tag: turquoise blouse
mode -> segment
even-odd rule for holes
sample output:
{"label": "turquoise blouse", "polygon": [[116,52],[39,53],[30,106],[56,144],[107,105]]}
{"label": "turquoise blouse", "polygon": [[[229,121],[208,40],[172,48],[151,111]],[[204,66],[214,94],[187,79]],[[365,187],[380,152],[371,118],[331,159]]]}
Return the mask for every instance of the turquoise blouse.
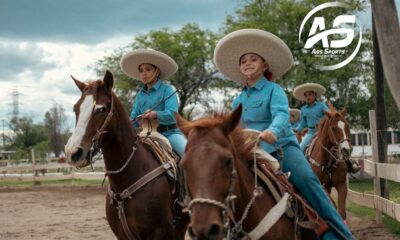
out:
{"label": "turquoise blouse", "polygon": [[307,128],[315,129],[316,126],[324,116],[324,110],[329,110],[328,106],[324,103],[320,101],[316,100],[312,105],[308,105],[308,104],[304,105],[301,109],[301,117],[299,126],[295,129],[300,132],[302,129]]}
{"label": "turquoise blouse", "polygon": [[[277,145],[281,147],[291,142],[297,144],[298,144],[293,131],[292,130],[289,120],[289,110],[287,97],[283,89],[277,84],[268,80],[264,77],[262,77],[251,87],[245,86],[240,94],[240,95],[235,98],[232,104],[232,108],[235,109],[241,103],[243,107],[243,111],[241,120],[244,127],[261,131],[268,130],[272,131],[277,138]],[[262,142],[264,149],[270,153],[276,151],[275,146]]]}
{"label": "turquoise blouse", "polygon": [[[172,94],[174,90],[172,86],[160,80],[156,80],[158,81],[148,90],[146,85],[137,93],[135,101],[133,105],[132,110],[130,116],[133,119],[139,115],[143,114],[147,110],[152,108],[158,104]],[[169,98],[153,110],[157,112],[157,120],[160,125],[170,125],[176,123],[175,119],[174,112],[178,112],[178,99],[176,94]],[[137,127],[139,126],[136,121],[135,126]]]}

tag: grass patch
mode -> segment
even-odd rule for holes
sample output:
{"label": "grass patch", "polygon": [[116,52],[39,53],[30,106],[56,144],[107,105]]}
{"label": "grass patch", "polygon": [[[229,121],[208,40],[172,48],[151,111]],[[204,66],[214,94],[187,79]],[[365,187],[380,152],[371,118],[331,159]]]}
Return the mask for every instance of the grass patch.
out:
{"label": "grass patch", "polygon": [[[349,188],[355,191],[360,192],[371,194],[374,194],[373,184],[373,180],[362,180],[358,182],[354,181],[350,181],[349,184]],[[396,203],[400,203],[400,183],[394,182],[392,181],[388,181],[389,189],[389,196],[390,200],[396,202]]]}

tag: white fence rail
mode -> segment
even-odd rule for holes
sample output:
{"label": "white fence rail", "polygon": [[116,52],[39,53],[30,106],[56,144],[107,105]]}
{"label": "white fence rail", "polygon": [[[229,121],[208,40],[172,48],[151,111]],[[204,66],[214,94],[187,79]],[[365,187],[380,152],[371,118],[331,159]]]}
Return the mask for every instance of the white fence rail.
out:
{"label": "white fence rail", "polygon": [[371,135],[373,158],[375,162],[364,159],[364,171],[370,175],[374,177],[374,194],[367,194],[354,191],[349,188],[348,195],[348,200],[363,206],[375,209],[376,213],[376,217],[375,219],[377,223],[382,223],[382,217],[381,213],[384,213],[392,217],[398,221],[400,221],[400,204],[394,202],[384,198],[380,196],[380,179],[385,179],[390,180],[396,182],[400,182],[400,164],[378,163],[377,144],[377,134],[375,120],[375,114],[373,110],[370,110],[369,115],[371,131]]}
{"label": "white fence rail", "polygon": [[35,153],[32,149],[31,154],[32,158],[30,163],[19,164],[17,165],[9,164],[0,167],[0,181],[6,182],[7,181],[36,182],[58,180],[75,180],[79,179],[84,180],[102,180],[104,177],[104,169],[105,169],[103,161],[98,161],[93,164],[94,169],[98,172],[92,172],[89,166],[82,170],[77,170],[66,163],[58,163],[36,164],[35,157]]}
{"label": "white fence rail", "polygon": [[[363,206],[375,209],[392,217],[398,221],[400,221],[400,204],[389,200],[377,195],[369,194],[358,192],[348,189],[348,200]],[[367,160],[363,160],[364,162],[364,171],[370,175],[376,177],[385,179],[397,182],[400,182],[400,164],[394,164],[378,163]]]}

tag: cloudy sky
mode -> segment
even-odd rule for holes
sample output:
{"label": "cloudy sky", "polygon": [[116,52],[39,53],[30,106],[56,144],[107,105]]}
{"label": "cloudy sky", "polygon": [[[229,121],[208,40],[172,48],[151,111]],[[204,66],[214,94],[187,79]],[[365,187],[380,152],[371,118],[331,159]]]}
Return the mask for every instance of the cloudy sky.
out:
{"label": "cloudy sky", "polygon": [[[139,0],[48,0],[0,0],[0,120],[10,118],[13,111],[13,90],[17,89],[20,116],[28,116],[33,118],[35,122],[43,121],[44,113],[52,107],[54,103],[60,104],[65,107],[71,128],[74,123],[72,106],[79,96],[79,92],[69,77],[70,73],[80,80],[97,78],[91,67],[99,59],[111,53],[115,49],[125,46],[132,41],[137,34],[141,34],[164,27],[177,29],[188,23],[197,23],[201,27],[216,31],[222,26],[227,13],[233,13],[236,8],[241,5],[240,0],[155,0],[149,1]],[[369,11],[360,14],[360,18],[364,25],[370,25]],[[396,0],[398,5],[400,0]]]}
{"label": "cloudy sky", "polygon": [[216,31],[221,27],[227,13],[233,13],[238,4],[236,0],[157,0],[150,1],[140,0],[65,0],[61,1],[49,0],[0,0],[0,119],[9,119],[13,110],[13,90],[17,89],[19,94],[18,98],[20,115],[32,117],[37,122],[43,121],[44,113],[52,107],[54,103],[64,105],[72,126],[74,121],[72,106],[79,96],[79,92],[69,76],[71,74],[82,80],[97,78],[91,67],[99,59],[103,56],[112,53],[114,49],[125,46],[132,41],[137,34],[142,34],[164,27],[178,29],[185,24],[194,22],[205,28]]}

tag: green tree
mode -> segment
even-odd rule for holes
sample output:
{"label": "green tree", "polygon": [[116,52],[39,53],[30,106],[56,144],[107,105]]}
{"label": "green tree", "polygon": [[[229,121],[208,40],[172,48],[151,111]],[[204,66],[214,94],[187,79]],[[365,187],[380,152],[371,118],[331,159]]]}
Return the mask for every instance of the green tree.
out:
{"label": "green tree", "polygon": [[27,117],[23,117],[21,118],[15,118],[11,119],[10,124],[10,129],[12,129],[15,135],[12,141],[12,145],[14,148],[26,150],[45,140],[46,140],[46,136],[44,126],[39,124],[34,124],[31,118]]}
{"label": "green tree", "polygon": [[206,108],[210,107],[210,102],[209,94],[212,88],[218,84],[218,79],[215,75],[216,71],[212,63],[212,58],[214,47],[217,39],[217,35],[208,30],[201,30],[197,24],[187,24],[177,31],[173,31],[168,28],[164,28],[135,37],[134,41],[129,46],[117,50],[109,56],[107,56],[97,62],[96,69],[99,74],[103,73],[107,69],[111,70],[117,80],[116,87],[117,93],[129,111],[135,94],[140,88],[142,84],[138,81],[133,80],[123,74],[119,66],[119,62],[122,55],[129,50],[141,48],[149,48],[166,53],[176,61],[179,67],[178,72],[168,80],[179,90],[179,96],[180,102],[179,113],[183,113],[187,117],[191,116],[196,105],[200,104]]}
{"label": "green tree", "polygon": [[67,140],[66,139],[67,132],[66,119],[64,112],[65,112],[64,108],[60,105],[55,104],[50,110],[45,113],[44,124],[46,131],[47,136],[49,140],[49,147],[54,153],[57,158],[61,153],[62,153]]}
{"label": "green tree", "polygon": [[[357,56],[347,65],[339,69],[332,71],[322,71],[315,68],[316,63],[324,64],[329,61],[331,65],[334,58],[319,58],[310,54],[310,52],[304,49],[305,38],[311,27],[312,21],[307,21],[302,32],[302,37],[299,43],[299,36],[300,26],[304,18],[312,9],[327,1],[319,0],[305,0],[301,1],[285,0],[280,1],[258,0],[250,0],[236,10],[235,15],[228,15],[225,22],[224,32],[227,33],[238,29],[247,28],[254,28],[263,29],[273,33],[283,39],[292,51],[294,58],[294,65],[291,71],[280,79],[278,81],[284,88],[288,95],[289,100],[291,107],[298,107],[302,104],[294,99],[291,94],[295,86],[307,82],[314,82],[319,83],[327,88],[327,98],[334,103],[335,106],[339,108],[347,106],[351,123],[356,127],[361,128],[368,128],[368,109],[373,109],[373,99],[369,87],[373,78],[373,72],[371,34],[369,29],[363,31],[363,42]],[[346,9],[334,8],[330,8],[319,12],[324,16],[327,27],[329,29],[335,17],[349,11]],[[346,1],[351,7],[353,13],[362,10],[365,6],[365,1],[357,0]],[[356,48],[357,41],[353,41],[348,48],[352,50]],[[348,51],[346,57],[352,53],[352,51]],[[335,38],[344,38],[339,35]],[[357,39],[358,35],[353,38]]]}

